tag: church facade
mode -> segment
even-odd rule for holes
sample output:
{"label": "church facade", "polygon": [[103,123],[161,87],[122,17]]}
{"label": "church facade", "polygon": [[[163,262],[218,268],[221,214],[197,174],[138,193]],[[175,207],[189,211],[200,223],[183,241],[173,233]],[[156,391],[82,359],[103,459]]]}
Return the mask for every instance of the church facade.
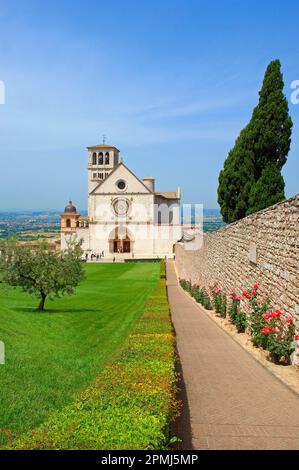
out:
{"label": "church facade", "polygon": [[104,144],[88,147],[88,216],[82,217],[70,200],[61,216],[61,249],[65,248],[69,239],[82,239],[82,247],[85,253],[104,253],[105,258],[127,259],[125,258],[157,258],[174,255],[174,244],[182,237],[182,228],[180,218],[180,189],[170,192],[155,191],[155,181],[153,177],[145,177],[141,180],[130,170],[120,158],[119,151],[116,147]]}

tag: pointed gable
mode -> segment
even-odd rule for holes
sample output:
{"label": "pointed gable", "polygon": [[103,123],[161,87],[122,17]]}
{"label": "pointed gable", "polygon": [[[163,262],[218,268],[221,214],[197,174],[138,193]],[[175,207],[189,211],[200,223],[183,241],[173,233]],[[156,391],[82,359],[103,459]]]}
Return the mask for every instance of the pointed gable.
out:
{"label": "pointed gable", "polygon": [[[120,162],[108,176],[103,181],[98,184],[90,194],[93,195],[106,194],[117,193],[119,194],[132,193],[153,194],[146,185],[130,170],[126,166],[123,162]],[[118,183],[121,181],[125,182],[125,186],[123,190],[118,189]]]}

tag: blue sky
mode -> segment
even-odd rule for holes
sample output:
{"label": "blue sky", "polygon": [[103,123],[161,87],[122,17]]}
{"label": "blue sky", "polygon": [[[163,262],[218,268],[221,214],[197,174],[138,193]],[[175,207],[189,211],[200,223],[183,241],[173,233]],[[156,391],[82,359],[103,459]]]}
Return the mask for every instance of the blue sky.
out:
{"label": "blue sky", "polygon": [[[6,85],[6,104],[0,106],[0,209],[26,208],[39,209],[47,208],[62,209],[70,195],[79,209],[87,208],[86,146],[100,143],[102,133],[107,135],[109,143],[120,148],[125,162],[138,176],[155,175],[157,190],[173,190],[180,184],[184,203],[203,203],[208,208],[217,207],[217,186],[218,174],[228,153],[240,131],[247,123],[256,104],[265,69],[270,60],[278,58],[282,61],[286,95],[290,98],[292,81],[299,79],[298,0],[241,0],[202,1],[184,0],[103,1],[61,0],[0,0],[0,78]],[[298,130],[299,106],[289,105],[294,124],[292,148],[283,171],[288,197],[298,192],[299,160],[298,156],[299,144]]]}

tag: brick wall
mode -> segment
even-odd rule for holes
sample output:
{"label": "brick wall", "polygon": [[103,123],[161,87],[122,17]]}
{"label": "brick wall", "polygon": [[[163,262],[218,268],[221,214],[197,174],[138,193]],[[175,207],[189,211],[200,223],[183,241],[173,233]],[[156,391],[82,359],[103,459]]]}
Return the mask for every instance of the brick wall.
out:
{"label": "brick wall", "polygon": [[190,242],[176,244],[176,265],[180,278],[190,280],[208,288],[217,280],[223,289],[228,292],[234,288],[245,290],[255,282],[260,283],[260,291],[263,296],[269,296],[276,308],[284,309],[299,320],[299,193],[298,195],[274,206],[247,217],[216,232],[204,234],[202,247],[193,252],[189,250]]}

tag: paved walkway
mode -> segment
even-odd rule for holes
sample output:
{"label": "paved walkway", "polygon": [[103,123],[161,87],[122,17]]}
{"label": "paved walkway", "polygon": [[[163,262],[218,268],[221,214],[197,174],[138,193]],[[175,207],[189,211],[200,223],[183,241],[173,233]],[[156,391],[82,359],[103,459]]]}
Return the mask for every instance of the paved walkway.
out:
{"label": "paved walkway", "polygon": [[177,337],[177,342],[184,382],[182,392],[185,404],[182,416],[176,424],[176,432],[183,441],[181,445],[183,449],[272,449],[299,449],[299,397],[284,385],[257,362],[218,326],[183,292],[178,284],[173,261],[167,261],[167,284],[173,322]]}

